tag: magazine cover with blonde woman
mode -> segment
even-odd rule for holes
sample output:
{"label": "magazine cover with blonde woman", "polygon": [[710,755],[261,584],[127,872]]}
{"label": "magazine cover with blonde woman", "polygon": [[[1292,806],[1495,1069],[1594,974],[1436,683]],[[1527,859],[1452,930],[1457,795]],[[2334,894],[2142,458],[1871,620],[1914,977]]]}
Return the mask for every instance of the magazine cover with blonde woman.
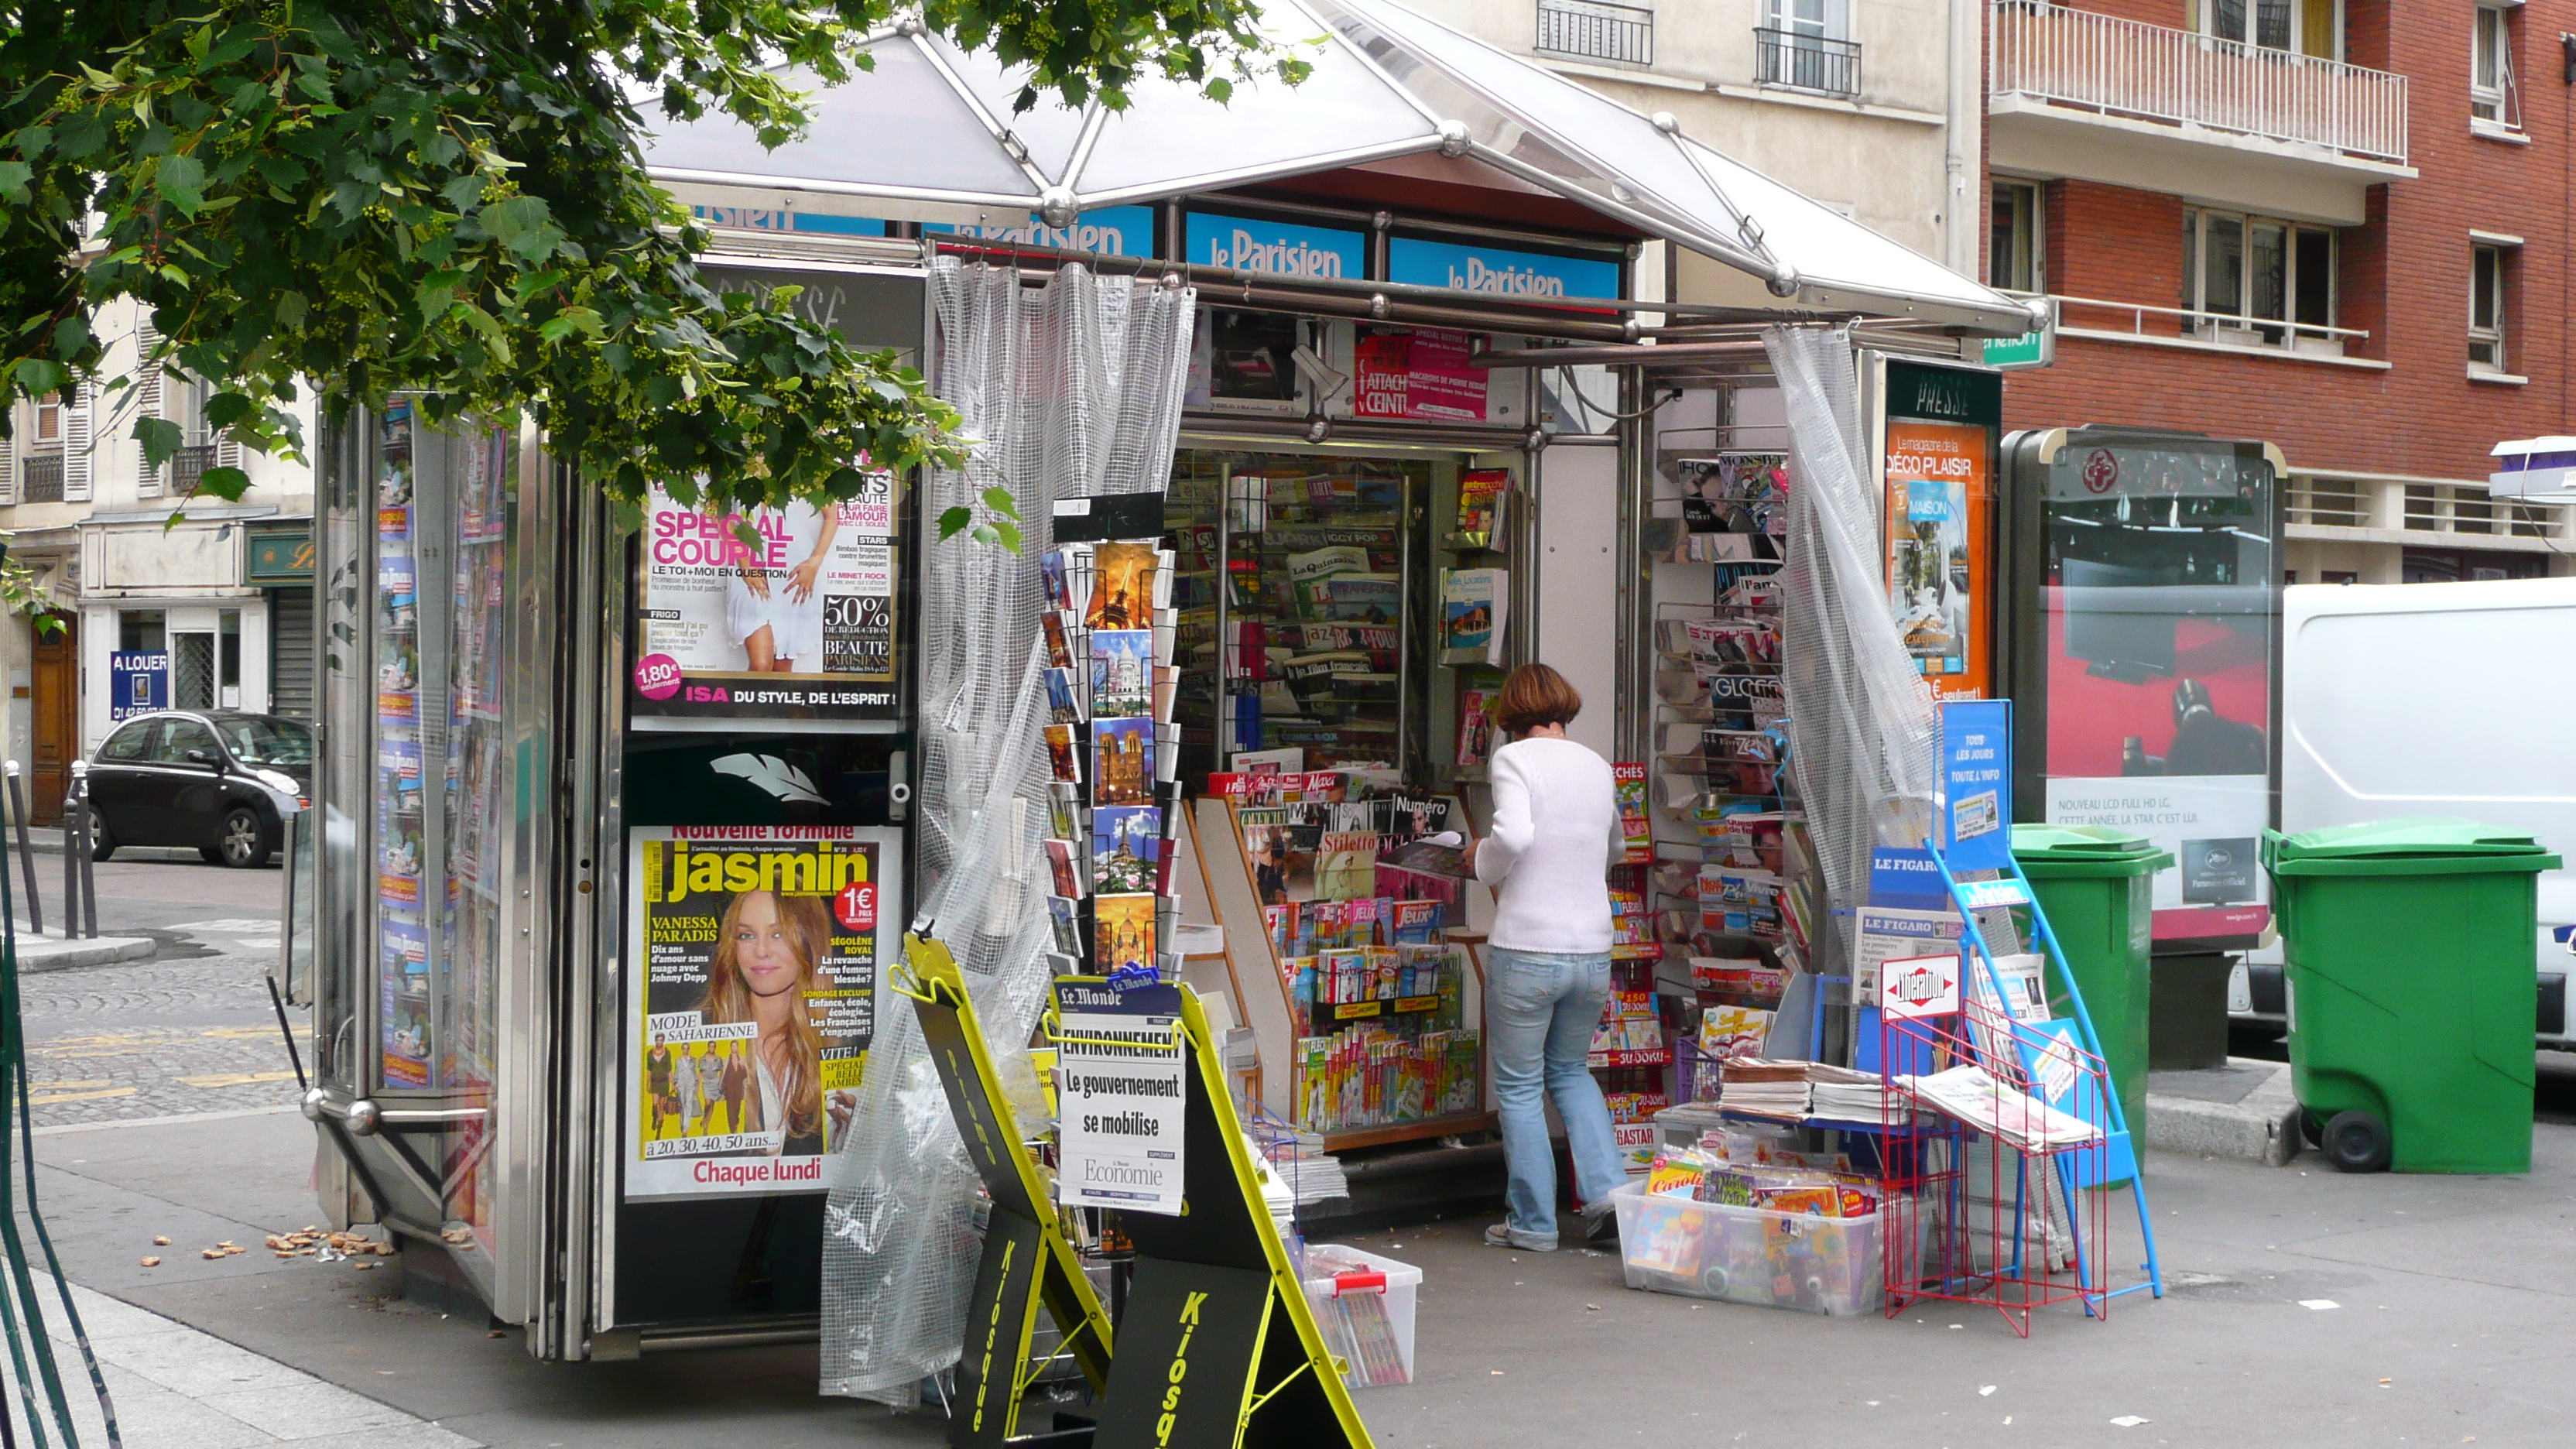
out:
{"label": "magazine cover with blonde woman", "polygon": [[900,856],[891,831],[853,826],[642,827],[630,833],[625,1070],[630,1144],[624,1172],[627,1196],[710,1196],[823,1189],[822,1158],[848,1123],[872,1038],[879,973],[891,947],[892,872]]}

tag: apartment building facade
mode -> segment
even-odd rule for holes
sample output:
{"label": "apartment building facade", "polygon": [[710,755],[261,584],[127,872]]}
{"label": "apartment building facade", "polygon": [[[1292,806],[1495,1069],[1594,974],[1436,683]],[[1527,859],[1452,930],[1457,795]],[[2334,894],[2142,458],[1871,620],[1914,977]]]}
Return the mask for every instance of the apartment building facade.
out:
{"label": "apartment building facade", "polygon": [[[1975,0],[1698,0],[1689,5],[1644,0],[1407,0],[1412,8],[1582,83],[1644,114],[1668,113],[1697,140],[1960,272],[1974,275],[1978,257],[1979,19]],[[1641,265],[1641,287],[1667,268],[1676,299],[1767,305],[1757,286],[1722,264],[1653,246]]]}
{"label": "apartment building facade", "polygon": [[[206,386],[175,372],[137,366],[152,344],[148,318],[129,302],[102,308],[92,327],[108,343],[101,376],[135,379],[118,390],[79,389],[16,406],[11,438],[0,441],[0,527],[9,533],[10,556],[28,564],[62,627],[41,631],[13,612],[0,632],[10,683],[6,705],[7,756],[29,772],[31,818],[57,822],[71,760],[87,757],[124,715],[149,707],[238,709],[310,717],[313,649],[312,484],[308,467],[245,451],[205,425]],[[149,468],[132,433],[137,415],[177,422],[186,441],[175,458]],[[241,504],[190,501],[196,479],[213,466],[243,467],[253,485]]]}
{"label": "apartment building facade", "polygon": [[2575,48],[2576,6],[2567,0],[2089,0],[2083,9],[2023,0],[1986,0],[1985,276],[1998,287],[2055,297],[2059,320],[2053,365],[2013,373],[2004,395],[2009,426],[2133,425],[2271,440],[2290,463],[2286,582],[2390,582],[2564,575],[2576,550],[2576,510],[2498,503],[2487,495],[2488,451],[2500,440],[2570,431],[2566,301]]}

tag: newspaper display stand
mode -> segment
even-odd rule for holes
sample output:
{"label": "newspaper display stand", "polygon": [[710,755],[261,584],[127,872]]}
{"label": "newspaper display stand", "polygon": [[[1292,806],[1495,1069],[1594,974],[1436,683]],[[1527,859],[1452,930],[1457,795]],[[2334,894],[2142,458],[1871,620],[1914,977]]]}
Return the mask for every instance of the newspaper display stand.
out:
{"label": "newspaper display stand", "polygon": [[[2112,1297],[2100,1260],[2108,1233],[2107,1193],[2073,1188],[2105,1180],[2111,1141],[2104,1112],[2108,1079],[2101,1057],[2076,1045],[2068,1034],[2033,1025],[1968,998],[1954,1016],[1886,1019],[1881,1042],[1887,1083],[1883,1146],[1882,1230],[1888,1317],[1923,1299],[1992,1306],[2025,1338],[2040,1308],[2077,1300],[2098,1320]],[[2056,1219],[2061,1205],[2071,1220],[2062,1238]],[[2073,1112],[2050,1106],[2042,1095],[2071,1102]],[[1901,1071],[1908,1064],[1927,1069],[1919,1076]]]}
{"label": "newspaper display stand", "polygon": [[[1095,1395],[1107,1385],[1113,1329],[1062,1226],[1028,1144],[1028,1134],[1003,1093],[962,972],[945,944],[908,932],[904,956],[912,979],[889,984],[914,1002],[929,1052],[990,1205],[984,1245],[968,1313],[968,1341],[961,1361],[948,1441],[959,1449],[1059,1442],[1055,1435],[1022,1438],[1019,1424],[1028,1391],[1057,1359],[1071,1356]],[[1062,1335],[1056,1352],[1039,1359],[1032,1351],[1042,1305]]]}
{"label": "newspaper display stand", "polygon": [[[941,943],[915,933],[906,939],[912,978],[895,986],[915,1002],[932,1057],[991,1203],[991,1223],[971,1305],[950,1442],[960,1448],[1001,1444],[1214,1449],[1218,1446],[1368,1446],[1371,1441],[1345,1389],[1340,1363],[1327,1349],[1297,1272],[1263,1199],[1250,1146],[1234,1110],[1212,1029],[1193,992],[1183,986],[1175,1049],[1183,1055],[1184,1195],[1181,1215],[1124,1213],[1120,1225],[1135,1249],[1114,1361],[1111,1324],[1093,1293],[998,1079],[959,968]],[[1048,1366],[1068,1354],[1078,1363],[1095,1399],[1091,1423],[1060,1411],[1055,1432],[1023,1436],[1019,1424],[1027,1393]],[[1042,1304],[1062,1331],[1061,1348],[1041,1359],[1031,1352]]]}
{"label": "newspaper display stand", "polygon": [[1095,1415],[1097,1449],[1289,1449],[1368,1448],[1372,1441],[1345,1388],[1341,1366],[1326,1348],[1297,1270],[1263,1200],[1251,1149],[1228,1091],[1218,1042],[1193,990],[1182,985],[1179,1036],[1184,1059],[1184,1210],[1177,1217],[1127,1212],[1120,1223],[1136,1250],[1117,1356]]}
{"label": "newspaper display stand", "polygon": [[[2076,1298],[2098,1319],[2111,1298],[2142,1290],[2163,1297],[2160,1258],[2133,1140],[2079,987],[2018,863],[2005,852],[2000,868],[1964,879],[1937,842],[1926,841],[1928,854],[1966,929],[1944,1010],[1882,1015],[1880,1060],[1889,1102],[1885,1169],[1891,1221],[1885,1241],[1890,1314],[1917,1297],[1994,1305],[2026,1337],[2034,1309]],[[1997,961],[1989,933],[2014,934],[2012,915],[2026,914],[2043,971],[2053,967],[2072,1017],[2047,1020],[2044,990],[2016,990]],[[2143,1280],[2113,1288],[2103,1261],[2108,1231],[2107,1187],[2125,1180],[2136,1209],[2145,1255]],[[2030,1259],[2028,1228],[2066,1213],[2074,1278],[2063,1280],[2044,1225],[2040,1260]],[[1972,1206],[1989,1206],[1984,1256],[1976,1255]],[[1978,1198],[1969,1148],[1982,1142],[1986,1192]],[[1962,1069],[1983,1073],[1979,1092],[1962,1095]],[[2004,1186],[2012,1188],[2007,1243]],[[1952,1074],[1948,1091],[1935,1084],[1942,1073]],[[2034,1178],[2034,1161],[2054,1170]]]}

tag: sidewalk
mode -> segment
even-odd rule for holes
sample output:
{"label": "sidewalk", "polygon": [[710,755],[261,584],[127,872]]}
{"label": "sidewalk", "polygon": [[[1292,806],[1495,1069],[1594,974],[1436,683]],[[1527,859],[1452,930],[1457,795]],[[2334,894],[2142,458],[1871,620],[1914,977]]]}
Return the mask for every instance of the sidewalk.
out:
{"label": "sidewalk", "polygon": [[[945,1420],[817,1395],[817,1347],[813,1344],[653,1355],[635,1363],[549,1364],[528,1357],[520,1331],[401,1299],[398,1258],[324,1264],[308,1257],[282,1261],[260,1248],[263,1236],[319,1220],[310,1187],[314,1130],[291,1108],[38,1130],[39,1190],[44,1216],[72,1281],[222,1340],[253,1363],[280,1364],[458,1438],[420,1441],[527,1449],[862,1449],[945,1444]],[[251,1251],[207,1261],[200,1250],[227,1239]],[[230,1444],[191,1439],[183,1449],[230,1449]],[[411,1449],[411,1441],[387,1436],[378,1443]]]}
{"label": "sidewalk", "polygon": [[15,951],[20,968],[31,971],[60,970],[152,956],[160,942],[148,936],[102,934],[95,938],[65,939],[60,921],[47,920],[52,930],[39,936],[24,919],[15,922]]}
{"label": "sidewalk", "polygon": [[[1367,1234],[1362,1245],[1422,1268],[1415,1383],[1354,1394],[1377,1443],[1392,1448],[1799,1442],[1827,1434],[1889,1444],[2537,1444],[2565,1442],[2565,1386],[2576,1374],[2576,1122],[2543,1122],[2529,1177],[2346,1177],[2307,1160],[2286,1167],[2150,1151],[2147,1179],[2169,1287],[2164,1301],[2125,1297],[2098,1323],[2069,1307],[2044,1312],[2026,1341],[1989,1310],[1932,1305],[1884,1317],[1822,1318],[1627,1290],[1617,1256],[1580,1250],[1531,1255],[1481,1247],[1482,1219]],[[137,1314],[118,1366],[142,1404],[191,1425],[184,1449],[266,1445],[257,1395],[310,1395],[314,1414],[267,1421],[340,1449],[340,1415],[391,1414],[364,1442],[394,1446],[479,1442],[497,1449],[861,1449],[943,1443],[942,1419],[818,1396],[815,1346],[656,1354],[633,1363],[539,1364],[525,1355],[518,1332],[398,1299],[393,1269],[277,1259],[257,1248],[262,1234],[311,1223],[312,1130],[289,1109],[77,1129],[45,1129],[37,1144],[44,1211],[73,1280],[242,1350],[204,1349],[210,1382],[144,1366],[153,1320]],[[2105,1254],[2121,1270],[2140,1261],[2132,1219]],[[229,1238],[252,1252],[208,1262],[197,1248]],[[173,1238],[159,1269],[138,1266],[155,1233]],[[320,1396],[332,1386],[379,1409]]]}
{"label": "sidewalk", "polygon": [[[120,860],[186,862],[202,859],[194,848],[153,846],[119,846],[114,857]],[[28,831],[29,843],[37,854],[58,857],[63,853],[63,830],[51,827],[29,826]],[[6,847],[14,866],[18,847],[14,824],[7,831]],[[58,884],[60,867],[57,860],[53,882]]]}
{"label": "sidewalk", "polygon": [[[259,1449],[282,1444],[304,1449],[480,1449],[480,1443],[186,1326],[74,1284],[72,1298],[110,1394],[125,1449]],[[75,1425],[85,1445],[107,1443],[99,1406],[74,1336],[70,1333],[54,1281],[39,1272],[35,1277]],[[15,1396],[10,1405],[21,1443],[32,1443]]]}

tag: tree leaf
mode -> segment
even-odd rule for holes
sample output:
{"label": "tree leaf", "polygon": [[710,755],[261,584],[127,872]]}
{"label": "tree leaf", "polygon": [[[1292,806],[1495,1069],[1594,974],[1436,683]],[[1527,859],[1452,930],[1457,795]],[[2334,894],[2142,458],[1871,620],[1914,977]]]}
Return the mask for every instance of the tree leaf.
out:
{"label": "tree leaf", "polygon": [[184,432],[178,423],[157,417],[138,417],[133,424],[132,436],[143,444],[146,466],[156,469],[173,456],[185,441]]}
{"label": "tree leaf", "polygon": [[238,467],[220,466],[208,468],[201,476],[195,489],[197,495],[209,495],[230,502],[239,502],[250,488],[250,479],[245,471]]}
{"label": "tree leaf", "polygon": [[1008,519],[1017,520],[1021,517],[1012,494],[1006,487],[994,486],[984,491],[980,496],[987,507]]}
{"label": "tree leaf", "polygon": [[944,510],[938,520],[939,538],[944,541],[950,539],[973,522],[972,508],[960,505]]}
{"label": "tree leaf", "polygon": [[154,170],[154,185],[162,199],[184,215],[194,218],[203,206],[204,167],[195,157],[182,154],[162,156]]}

